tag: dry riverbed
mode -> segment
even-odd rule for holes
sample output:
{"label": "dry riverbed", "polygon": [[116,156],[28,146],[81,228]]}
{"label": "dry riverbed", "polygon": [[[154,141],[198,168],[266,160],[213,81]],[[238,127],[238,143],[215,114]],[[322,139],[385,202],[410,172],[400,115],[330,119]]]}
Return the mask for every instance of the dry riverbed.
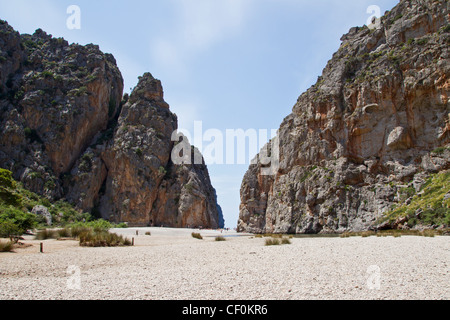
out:
{"label": "dry riverbed", "polygon": [[[129,238],[135,237],[135,246],[115,248],[81,248],[76,241],[68,240],[62,241],[52,240],[36,241],[29,237],[24,242],[30,246],[17,249],[11,253],[0,253],[0,299],[71,299],[167,299],[218,300],[243,299],[247,300],[354,299],[450,299],[450,238],[443,236],[429,238],[412,236],[392,237],[310,238],[293,238],[290,245],[264,246],[265,239],[248,235],[239,237],[236,233],[205,230],[199,231],[205,239],[199,240],[191,237],[192,230],[181,229],[149,228],[135,229],[131,228],[112,230]],[[227,241],[215,242],[216,235],[223,235]],[[44,242],[44,253],[39,253],[39,243]]]}

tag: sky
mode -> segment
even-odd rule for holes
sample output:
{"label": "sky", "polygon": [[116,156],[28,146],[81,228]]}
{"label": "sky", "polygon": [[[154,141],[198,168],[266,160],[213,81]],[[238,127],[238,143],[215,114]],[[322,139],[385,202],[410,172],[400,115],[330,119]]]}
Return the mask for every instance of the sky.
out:
{"label": "sky", "polygon": [[[290,114],[299,96],[317,81],[327,63],[340,46],[340,38],[352,27],[365,25],[373,15],[381,15],[395,6],[399,0],[131,0],[88,0],[0,0],[0,19],[6,20],[18,32],[32,34],[38,27],[55,37],[63,37],[70,43],[97,44],[103,52],[113,54],[124,78],[125,92],[130,93],[141,75],[148,72],[162,81],[166,101],[178,116],[180,128],[194,135],[194,123],[201,124],[204,133],[211,129],[222,132],[225,140],[226,130],[277,130],[284,118]],[[255,153],[249,145],[246,164],[230,163],[218,164],[207,157],[209,173],[225,217],[226,227],[235,228],[238,220],[241,182]],[[203,144],[200,151],[204,151],[213,142],[197,134]],[[79,13],[69,10],[72,5],[79,7]],[[258,151],[266,141],[261,138],[258,142]],[[379,12],[373,11],[373,6],[379,7]]]}

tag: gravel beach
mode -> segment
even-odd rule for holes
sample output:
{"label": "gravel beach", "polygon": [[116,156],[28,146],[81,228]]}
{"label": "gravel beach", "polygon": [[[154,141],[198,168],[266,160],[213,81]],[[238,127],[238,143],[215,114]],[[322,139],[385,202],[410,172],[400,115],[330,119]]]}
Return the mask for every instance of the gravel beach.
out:
{"label": "gravel beach", "polygon": [[[157,228],[111,230],[130,238],[135,237],[135,246],[118,248],[80,248],[77,241],[67,240],[63,241],[51,240],[44,241],[44,253],[39,253],[39,242],[28,238],[23,242],[32,245],[9,253],[0,253],[0,299],[43,300],[186,300],[294,300],[323,299],[330,300],[359,299],[450,299],[450,242],[448,237],[437,237],[431,238],[408,236],[399,237],[303,238],[291,239],[292,244],[279,246],[264,246],[264,239],[235,233],[206,230],[199,231],[205,239],[200,240],[190,237],[193,230]],[[216,235],[224,235],[228,241],[215,242]],[[148,230],[152,236],[145,235]]]}

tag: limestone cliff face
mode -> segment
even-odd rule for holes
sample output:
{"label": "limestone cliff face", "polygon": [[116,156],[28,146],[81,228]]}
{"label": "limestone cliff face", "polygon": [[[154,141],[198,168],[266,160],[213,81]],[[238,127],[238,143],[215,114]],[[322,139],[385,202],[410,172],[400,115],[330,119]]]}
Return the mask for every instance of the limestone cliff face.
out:
{"label": "limestone cliff face", "polygon": [[[217,199],[215,191],[211,184],[209,174],[205,164],[194,164],[195,153],[199,154],[198,149],[193,148],[191,163],[193,164],[175,165],[171,160],[166,169],[165,175],[160,186],[157,199],[150,217],[153,224],[162,225],[174,225],[178,227],[185,226],[195,227],[214,226],[214,228],[220,227],[224,228],[224,222],[220,206],[217,205]],[[173,212],[176,212],[175,222],[174,219]]]}
{"label": "limestone cliff face", "polygon": [[280,144],[280,168],[274,176],[261,176],[261,164],[251,166],[242,183],[240,216],[238,227],[240,231],[265,232],[318,233],[368,230],[374,227],[390,209],[406,200],[402,192],[410,187],[418,191],[429,175],[449,168],[450,156],[449,144],[450,140],[449,71],[449,10],[447,1],[402,1],[382,18],[378,27],[372,30],[367,27],[353,29],[341,38],[343,44],[327,65],[317,83],[300,97],[291,114],[282,123],[278,133]]}
{"label": "limestone cliff face", "polygon": [[171,139],[172,132],[177,129],[177,117],[169,111],[169,106],[164,102],[161,83],[150,75],[146,73],[140,80],[138,84],[123,107],[112,143],[107,148],[102,157],[105,161],[109,173],[106,183],[106,193],[101,202],[100,211],[103,217],[112,217],[117,221],[126,221],[134,224],[149,225],[149,215],[156,199],[159,186],[164,176],[164,169],[168,164],[173,143]]}
{"label": "limestone cliff face", "polygon": [[171,159],[173,147],[172,135],[177,129],[177,117],[169,109],[169,105],[163,100],[163,89],[160,81],[148,73],[141,77],[138,84],[123,107],[113,139],[101,154],[108,172],[105,188],[105,193],[100,202],[100,212],[103,217],[115,221],[125,221],[132,225],[143,226],[152,225],[178,227],[196,227],[217,228],[222,227],[215,191],[211,184],[207,168],[204,164],[175,165]]}
{"label": "limestone cliff face", "polygon": [[1,166],[14,172],[15,178],[23,182],[28,189],[51,198],[60,198],[64,194],[60,177],[70,170],[79,157],[81,152],[87,148],[96,134],[106,129],[109,121],[117,115],[122,94],[123,81],[113,56],[100,52],[98,46],[91,45],[83,46],[73,44],[69,46],[63,39],[55,39],[41,30],[32,35],[20,35],[4,22],[0,22],[0,30],[2,59],[0,65],[2,83],[0,104],[1,108],[0,141],[1,139],[0,158]]}
{"label": "limestone cliff face", "polygon": [[[127,222],[131,225],[144,226],[161,223],[167,226],[188,226],[219,227],[219,212],[216,197],[205,166],[179,167],[180,174],[167,177],[173,143],[170,138],[177,127],[177,119],[164,100],[161,82],[148,73],[141,77],[139,83],[130,96],[123,97],[123,80],[113,55],[102,53],[96,45],[81,46],[74,44],[70,45],[63,39],[56,39],[39,29],[32,35],[21,35],[15,31],[4,21],[0,22],[0,167],[13,171],[16,179],[21,181],[25,187],[52,200],[65,199],[84,211],[118,222]],[[169,179],[173,188],[182,190],[185,184],[198,180],[198,198],[179,196],[183,199],[172,205],[165,204],[164,199],[173,199],[161,192],[161,185]]]}

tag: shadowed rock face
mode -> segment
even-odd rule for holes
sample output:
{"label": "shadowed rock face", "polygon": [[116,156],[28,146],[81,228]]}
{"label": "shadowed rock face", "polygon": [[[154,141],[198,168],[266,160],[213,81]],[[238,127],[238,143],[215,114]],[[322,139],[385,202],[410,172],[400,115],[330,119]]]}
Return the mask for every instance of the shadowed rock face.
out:
{"label": "shadowed rock face", "polygon": [[177,127],[177,117],[169,111],[169,106],[163,101],[163,93],[160,81],[155,79],[149,74],[145,74],[140,80],[138,85],[132,93],[128,101],[123,106],[113,140],[102,155],[109,173],[106,183],[106,193],[101,202],[100,211],[103,217],[112,218],[117,221],[126,221],[134,224],[149,225],[149,216],[157,196],[159,186],[164,176],[165,168],[168,164],[173,144],[171,137],[172,133]]}
{"label": "shadowed rock face", "polygon": [[0,165],[13,171],[16,179],[22,181],[26,188],[54,199],[62,197],[64,193],[60,177],[71,169],[83,151],[88,147],[97,133],[106,129],[109,121],[118,114],[123,88],[123,80],[112,55],[101,53],[97,45],[82,46],[74,44],[69,46],[63,39],[56,39],[39,29],[32,35],[19,35],[3,20],[0,24],[0,46],[1,50],[0,71],[1,87],[0,111],[1,115],[0,132]]}
{"label": "shadowed rock face", "polygon": [[106,182],[106,192],[100,203],[100,211],[103,217],[116,221],[125,221],[135,225],[160,225],[178,227],[201,227],[216,228],[221,227],[215,191],[211,184],[207,168],[204,164],[196,165],[176,165],[170,160],[174,143],[171,139],[173,133],[177,128],[177,117],[170,112],[168,104],[163,100],[163,91],[160,81],[155,79],[149,73],[141,77],[139,83],[123,107],[118,123],[113,140],[106,148],[102,155],[109,172]]}
{"label": "shadowed rock face", "polygon": [[[148,73],[144,74],[130,96],[122,99],[123,80],[113,55],[102,53],[96,45],[81,46],[76,44],[69,45],[63,38],[56,39],[39,29],[32,35],[21,35],[4,21],[0,22],[0,166],[13,172],[16,179],[21,181],[27,189],[46,196],[51,200],[66,199],[85,212],[91,211],[115,222],[128,222],[132,225],[145,225],[163,223],[167,226],[183,226],[191,225],[216,228],[220,226],[219,209],[214,189],[211,185],[206,166],[179,166],[180,175],[172,174],[170,184],[182,191],[184,183],[196,182],[197,197],[180,196],[180,201],[171,205],[166,204],[159,196],[164,196],[160,189],[163,182],[167,183],[167,169],[173,166],[170,160],[173,143],[170,138],[177,127],[177,119],[164,100],[161,82]],[[159,222],[159,213],[165,217]]]}
{"label": "shadowed rock face", "polygon": [[[450,156],[448,145],[450,140],[449,73],[450,68],[448,47],[450,39],[447,2],[443,1],[401,1],[395,8],[382,18],[379,28],[353,28],[342,39],[342,45],[327,65],[317,83],[300,97],[291,114],[282,122],[278,135],[280,142],[280,166],[276,176],[261,176],[261,164],[251,166],[242,182],[240,216],[238,227],[239,231],[294,233],[318,233],[367,230],[376,226],[378,220],[394,205],[402,202],[401,192],[403,188],[415,186],[433,173],[448,169]],[[439,146],[443,152],[433,153]]]}

